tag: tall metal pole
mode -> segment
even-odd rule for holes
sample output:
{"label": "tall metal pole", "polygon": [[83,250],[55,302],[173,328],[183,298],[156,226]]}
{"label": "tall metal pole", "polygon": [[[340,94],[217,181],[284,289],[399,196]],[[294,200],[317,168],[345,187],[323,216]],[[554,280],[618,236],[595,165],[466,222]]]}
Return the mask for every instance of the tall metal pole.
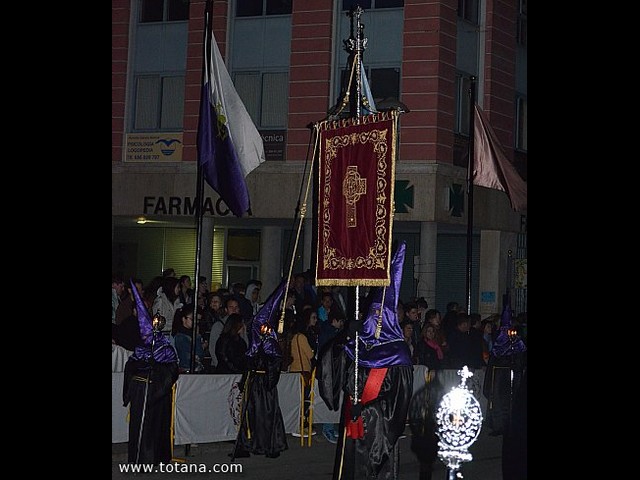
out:
{"label": "tall metal pole", "polygon": [[470,80],[469,97],[470,97],[469,130],[468,155],[467,188],[467,196],[468,200],[467,207],[467,254],[466,277],[466,306],[467,314],[471,314],[471,292],[472,270],[473,236],[473,182],[474,160],[474,136],[475,98],[475,93],[476,77],[471,75]]}
{"label": "tall metal pole", "polygon": [[[349,60],[349,65],[355,77],[355,90],[353,84],[349,93],[350,116],[355,118],[355,124],[360,124],[362,113],[362,80],[361,76],[362,66],[362,58],[363,52],[366,47],[367,40],[363,38],[364,25],[361,24],[360,18],[364,11],[359,5],[354,5],[347,14],[350,18],[350,37],[344,42],[346,48],[350,53]],[[347,310],[350,312],[358,310],[359,294],[358,287],[347,287]],[[357,316],[354,320],[358,320]]]}
{"label": "tall metal pole", "polygon": [[[203,218],[204,186],[204,175],[203,168],[199,160],[200,151],[198,152],[197,171],[195,211],[196,225],[196,237],[195,270],[194,290],[193,303],[194,307],[193,314],[190,373],[195,373],[195,364],[198,316],[198,300],[200,269]],[[213,4],[213,0],[208,0],[206,4],[203,37],[204,53],[203,51],[202,85],[205,81],[205,73],[209,65],[212,38],[208,33],[212,27],[211,23]]]}
{"label": "tall metal pole", "polygon": [[366,47],[367,40],[363,38],[364,25],[361,24],[360,18],[364,11],[359,5],[354,5],[347,14],[351,20],[351,34],[346,43],[347,49],[351,52],[350,57],[350,65],[355,76],[355,95],[350,95],[350,111],[351,117],[356,117],[356,123],[359,124],[362,113],[362,81],[361,77],[362,65],[362,56],[363,52]]}
{"label": "tall metal pole", "polygon": [[[363,52],[366,47],[366,39],[363,38],[364,25],[362,25],[360,20],[361,16],[364,11],[359,5],[352,6],[348,14],[351,20],[351,35],[346,43],[347,49],[351,51],[351,64],[352,74],[355,75],[355,96],[350,91],[350,116],[355,118],[355,124],[359,125],[361,121],[362,111],[362,56]],[[350,287],[347,301],[349,310],[354,312],[354,321],[359,321],[359,284],[354,287]],[[359,344],[358,333],[356,329],[355,336],[355,358],[353,404],[355,405],[359,404],[358,391],[359,361]]]}
{"label": "tall metal pole", "polygon": [[200,163],[198,161],[197,174],[196,207],[196,247],[195,270],[194,293],[192,301],[194,306],[193,315],[191,353],[190,372],[195,373],[195,367],[198,318],[198,299],[201,258],[202,228],[203,230],[203,207],[204,177]]}

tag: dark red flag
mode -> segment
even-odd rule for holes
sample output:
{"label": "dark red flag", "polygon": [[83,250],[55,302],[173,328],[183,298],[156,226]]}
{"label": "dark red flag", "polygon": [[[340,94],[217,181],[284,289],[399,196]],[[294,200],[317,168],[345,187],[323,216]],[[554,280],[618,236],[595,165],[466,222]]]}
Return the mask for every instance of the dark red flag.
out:
{"label": "dark red flag", "polygon": [[506,192],[510,200],[512,208],[517,211],[524,211],[527,207],[527,185],[518,173],[513,165],[508,159],[494,131],[481,108],[476,104],[474,110],[475,114],[474,123],[474,167],[473,184],[499,190]]}
{"label": "dark red flag", "polygon": [[316,285],[379,286],[389,285],[389,269],[391,246],[396,150],[397,112],[393,111],[361,117],[358,125],[354,119],[323,123],[320,128],[319,164],[318,233]]}

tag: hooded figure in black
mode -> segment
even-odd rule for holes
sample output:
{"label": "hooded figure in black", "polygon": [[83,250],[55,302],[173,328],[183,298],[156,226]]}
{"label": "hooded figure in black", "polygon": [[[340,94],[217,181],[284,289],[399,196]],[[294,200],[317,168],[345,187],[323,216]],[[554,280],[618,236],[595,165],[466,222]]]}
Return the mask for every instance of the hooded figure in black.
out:
{"label": "hooded figure in black", "polygon": [[[378,479],[392,480],[398,478],[399,456],[397,441],[404,430],[413,387],[413,370],[410,352],[399,325],[396,312],[406,247],[403,241],[393,256],[390,269],[390,286],[373,288],[369,297],[371,302],[364,320],[360,322],[351,322],[350,329],[352,337],[345,345],[340,356],[336,356],[336,349],[332,347],[323,348],[319,387],[321,395],[329,409],[335,410],[339,401],[339,392],[335,387],[335,382],[340,382],[344,392],[339,433],[333,475],[333,480]],[[357,390],[355,379],[356,364],[358,373]],[[339,342],[344,340],[339,337],[334,340]]]}
{"label": "hooded figure in black", "polygon": [[509,424],[514,394],[518,390],[522,375],[526,367],[526,346],[512,326],[512,312],[509,299],[509,294],[505,294],[504,305],[500,323],[499,333],[492,347],[484,379],[483,394],[488,400],[486,423],[492,435],[502,435]]}
{"label": "hooded figure in black", "polygon": [[438,457],[438,443],[436,414],[445,391],[438,378],[427,371],[424,386],[414,393],[411,400],[408,418],[411,431],[411,450],[416,456],[419,462],[419,480],[432,480],[432,475],[434,464]]}
{"label": "hooded figure in black", "polygon": [[283,419],[279,403],[277,384],[280,377],[282,354],[275,330],[272,325],[272,318],[278,313],[286,284],[285,280],[270,296],[252,320],[250,346],[246,354],[248,358],[248,372],[244,374],[241,382],[243,386],[243,401],[240,427],[234,450],[230,455],[233,459],[241,457],[248,457],[251,453],[273,458],[279,457],[280,453],[288,448]]}
{"label": "hooded figure in black", "polygon": [[131,404],[129,426],[128,463],[151,464],[170,463],[172,456],[171,423],[172,413],[172,388],[178,377],[178,359],[175,349],[161,332],[165,322],[156,319],[152,320],[133,283],[132,288],[135,298],[141,341],[127,361],[124,372],[123,401],[125,406]]}
{"label": "hooded figure in black", "polygon": [[525,479],[527,475],[526,406],[526,379],[527,375],[526,346],[512,325],[512,314],[509,293],[504,296],[504,305],[500,325],[500,331],[493,345],[484,379],[483,394],[488,400],[485,422],[491,435],[503,435],[502,462],[504,480],[516,480]]}

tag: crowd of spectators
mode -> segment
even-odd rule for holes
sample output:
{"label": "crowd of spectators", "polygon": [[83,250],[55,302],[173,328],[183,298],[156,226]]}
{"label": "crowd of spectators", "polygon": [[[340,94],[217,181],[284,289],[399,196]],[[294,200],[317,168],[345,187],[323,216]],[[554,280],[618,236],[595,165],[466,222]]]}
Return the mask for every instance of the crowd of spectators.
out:
{"label": "crowd of spectators", "polygon": [[[242,373],[246,367],[245,353],[250,342],[251,321],[262,305],[262,282],[255,279],[210,291],[205,277],[200,277],[198,295],[194,294],[190,276],[176,277],[174,269],[168,269],[144,287],[141,279],[132,279],[152,315],[159,313],[165,317],[167,323],[162,333],[168,336],[177,349],[182,374],[191,370],[193,320],[196,324],[195,373]],[[486,366],[493,343],[498,333],[500,314],[493,315],[483,320],[479,314],[468,314],[462,310],[457,302],[448,302],[444,316],[436,309],[429,309],[425,298],[419,297],[406,302],[398,301],[398,320],[410,349],[414,364],[426,365],[431,371],[446,368],[458,369],[465,365],[472,369]],[[312,284],[311,275],[307,272],[294,274],[286,297],[283,318],[283,332],[278,336],[283,353],[282,371],[299,372],[309,376],[315,365],[319,349],[326,340],[345,327],[350,316],[346,310],[347,290],[343,287],[317,287]],[[132,351],[139,340],[136,309],[130,283],[118,277],[112,277],[112,342]],[[518,316],[513,322],[526,342],[526,313]]]}

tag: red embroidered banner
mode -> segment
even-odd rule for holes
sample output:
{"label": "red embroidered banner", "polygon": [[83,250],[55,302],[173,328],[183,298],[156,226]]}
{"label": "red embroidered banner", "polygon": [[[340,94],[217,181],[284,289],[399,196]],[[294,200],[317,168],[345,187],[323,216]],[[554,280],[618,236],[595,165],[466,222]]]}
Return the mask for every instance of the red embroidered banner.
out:
{"label": "red embroidered banner", "polygon": [[389,286],[389,268],[391,253],[391,246],[396,150],[397,112],[393,111],[361,117],[359,125],[352,119],[323,123],[320,128],[318,222],[318,236],[316,274],[316,285],[377,286]]}

